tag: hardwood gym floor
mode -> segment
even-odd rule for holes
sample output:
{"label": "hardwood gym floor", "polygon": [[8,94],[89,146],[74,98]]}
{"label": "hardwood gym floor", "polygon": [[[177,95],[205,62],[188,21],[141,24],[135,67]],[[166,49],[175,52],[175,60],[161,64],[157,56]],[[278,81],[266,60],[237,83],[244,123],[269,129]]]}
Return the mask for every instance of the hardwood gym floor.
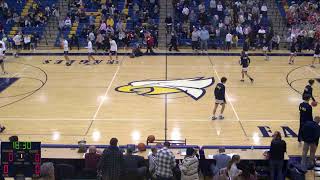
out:
{"label": "hardwood gym floor", "polygon": [[[90,144],[106,144],[111,137],[117,137],[120,144],[145,142],[147,136],[153,134],[158,139],[163,139],[166,119],[168,128],[167,135],[168,139],[187,139],[187,144],[208,145],[269,145],[271,140],[269,132],[280,131],[288,144],[289,155],[300,155],[301,149],[294,136],[298,131],[299,117],[298,106],[301,101],[301,95],[296,91],[302,91],[309,78],[318,78],[320,74],[320,64],[315,70],[306,66],[312,62],[312,57],[296,57],[296,65],[288,65],[288,56],[272,56],[270,61],[266,62],[262,56],[251,56],[252,61],[249,72],[256,81],[252,84],[248,81],[240,82],[239,56],[148,56],[132,59],[128,57],[119,57],[119,62],[109,61],[109,57],[95,56],[100,64],[93,65],[84,65],[86,56],[71,56],[71,60],[76,60],[70,67],[65,66],[62,56],[22,56],[16,59],[10,56],[5,63],[9,75],[0,75],[0,123],[6,126],[7,130],[1,136],[2,141],[16,134],[23,140],[42,141],[42,143],[65,144],[76,144],[79,140],[84,139]],[[227,102],[224,120],[211,121],[213,104],[213,90],[216,84],[222,76],[227,77]],[[318,81],[314,86],[315,96],[320,95]],[[319,115],[319,107],[313,109],[315,115]],[[214,78],[214,84],[210,83],[210,78]],[[147,82],[151,80],[159,80],[156,82]]]}

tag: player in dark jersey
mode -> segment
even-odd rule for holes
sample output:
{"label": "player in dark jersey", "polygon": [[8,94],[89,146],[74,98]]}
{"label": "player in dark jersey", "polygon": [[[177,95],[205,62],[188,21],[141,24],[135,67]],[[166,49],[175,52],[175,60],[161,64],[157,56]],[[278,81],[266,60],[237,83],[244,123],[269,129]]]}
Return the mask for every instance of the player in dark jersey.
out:
{"label": "player in dark jersey", "polygon": [[289,64],[294,64],[294,60],[295,60],[297,50],[296,49],[296,40],[293,39],[292,43],[291,44],[290,50],[291,54],[290,52]]}
{"label": "player in dark jersey", "polygon": [[217,84],[215,90],[214,89],[215,101],[215,105],[213,111],[213,115],[212,120],[216,120],[218,118],[215,116],[217,108],[220,103],[221,107],[221,111],[219,117],[219,119],[224,119],[223,113],[225,108],[226,101],[225,96],[225,86],[224,84],[226,83],[227,79],[226,77],[222,77],[221,80],[221,82]]}
{"label": "player in dark jersey", "polygon": [[252,84],[254,80],[248,73],[248,70],[250,62],[250,57],[249,59],[248,55],[246,55],[244,51],[242,51],[240,59],[240,62],[239,62],[242,67],[242,79],[239,81],[244,82],[244,75],[246,75],[250,80]]}
{"label": "player in dark jersey", "polygon": [[308,82],[308,85],[306,85],[302,96],[303,97],[307,95],[308,96],[314,101],[315,101],[315,98],[313,96],[313,89],[312,87],[315,81],[312,79],[311,78]]}
{"label": "player in dark jersey", "polygon": [[312,108],[312,107],[309,103],[311,97],[309,95],[305,95],[304,97],[303,95],[303,102],[299,104],[300,118],[300,123],[298,135],[298,141],[301,142],[301,131],[303,127],[304,124],[308,121],[313,121]]}
{"label": "player in dark jersey", "polygon": [[320,43],[316,43],[314,51],[314,55],[313,58],[314,56],[313,61],[311,67],[315,68],[315,62],[318,57],[319,64],[320,62]]}

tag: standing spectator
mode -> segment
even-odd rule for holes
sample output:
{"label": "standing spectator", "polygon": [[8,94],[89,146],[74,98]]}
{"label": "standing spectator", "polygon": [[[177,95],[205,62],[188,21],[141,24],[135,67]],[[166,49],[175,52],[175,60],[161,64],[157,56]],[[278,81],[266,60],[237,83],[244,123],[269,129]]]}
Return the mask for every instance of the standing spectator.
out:
{"label": "standing spectator", "polygon": [[98,33],[96,40],[97,50],[99,49],[103,49],[103,45],[104,37],[101,33]]}
{"label": "standing spectator", "polygon": [[133,149],[129,148],[128,147],[126,154],[125,156],[124,154],[124,179],[141,179],[146,176],[147,168],[144,162],[144,158],[142,156],[134,155],[133,154]]}
{"label": "standing spectator", "polygon": [[72,24],[70,17],[67,17],[64,23],[64,28],[69,28],[67,29],[71,28]]}
{"label": "standing spectator", "polygon": [[24,49],[26,49],[30,50],[31,48],[30,43],[31,45],[31,36],[29,35],[25,35],[24,38]]}
{"label": "standing spectator", "polygon": [[194,53],[198,53],[198,49],[199,35],[200,35],[199,32],[196,27],[193,27],[193,31],[191,35],[192,43],[192,49]]}
{"label": "standing spectator", "polygon": [[169,15],[168,15],[165,20],[167,33],[170,33],[172,29],[172,22],[173,24],[172,17]]}
{"label": "standing spectator", "polygon": [[147,48],[146,53],[149,53],[149,49],[150,51],[151,54],[155,54],[152,48],[154,43],[154,40],[151,34],[148,34],[146,38]]}
{"label": "standing spectator", "polygon": [[200,14],[204,14],[206,9],[204,2],[201,2],[201,3],[198,7]]}
{"label": "standing spectator", "polygon": [[173,33],[172,31],[170,44],[169,51],[173,50],[172,49],[172,47],[175,51],[179,51],[177,47],[177,37],[174,32]]}
{"label": "standing spectator", "polygon": [[80,45],[78,37],[76,34],[73,34],[71,38],[70,49],[71,51],[72,49],[72,47],[75,46],[79,49],[77,50],[80,50]]}
{"label": "standing spectator", "polygon": [[228,163],[231,159],[231,157],[229,155],[225,154],[225,148],[221,147],[219,149],[219,154],[213,156],[214,161],[215,159],[215,164],[212,164],[210,168],[212,173],[214,174],[212,175],[216,175],[219,171],[220,169],[225,168],[227,167]]}
{"label": "standing spectator", "polygon": [[284,178],[283,175],[282,170],[283,172],[284,157],[284,153],[286,153],[286,143],[285,141],[281,139],[281,135],[280,132],[276,131],[275,133],[274,131],[273,140],[271,141],[270,150],[270,158],[269,156],[270,168],[271,180],[281,180]]}
{"label": "standing spectator", "polygon": [[[320,121],[320,117],[318,116],[317,115],[314,119],[314,121],[309,121],[305,123],[301,132],[302,141],[304,141],[303,147],[302,158],[301,163],[304,168],[309,169],[314,167],[315,159],[315,155],[317,148],[319,140],[320,132],[320,127],[319,125]],[[307,160],[307,155],[310,148],[310,157],[308,162]]]}
{"label": "standing spectator", "polygon": [[154,148],[151,148],[152,153],[148,156],[149,166],[149,171],[152,178],[153,179],[155,180],[157,178],[155,173],[157,166],[155,161],[156,161],[157,152],[157,148],[156,147],[152,147]]}
{"label": "standing spectator", "polygon": [[98,165],[98,169],[101,170],[103,180],[120,180],[120,178],[123,166],[123,155],[119,148],[117,147],[118,141],[116,138],[112,138],[110,141],[110,146],[104,150],[102,156]]}
{"label": "standing spectator", "polygon": [[179,166],[179,167],[181,171],[181,180],[199,180],[198,170],[199,162],[198,158],[195,156],[196,152],[194,149],[189,147],[186,151],[186,155],[182,162]]}
{"label": "standing spectator", "polygon": [[173,169],[176,165],[175,158],[174,154],[169,150],[170,144],[170,143],[166,141],[164,144],[164,147],[159,150],[157,154],[155,162],[156,162],[157,166],[155,174],[156,174],[157,178],[157,180],[171,180],[169,179],[173,178]]}
{"label": "standing spectator", "polygon": [[22,33],[21,32],[17,32],[19,33],[17,34],[13,37],[13,41],[16,49],[16,52],[14,54],[15,57],[18,57],[20,52],[22,48],[22,41],[23,41],[22,37]]}
{"label": "standing spectator", "polygon": [[204,27],[203,27],[200,32],[199,38],[200,36],[200,42],[201,52],[202,54],[204,50],[205,53],[207,53],[208,47],[208,41],[210,37],[209,34],[208,30]]}
{"label": "standing spectator", "polygon": [[94,176],[96,176],[97,168],[99,161],[101,157],[101,154],[98,154],[95,146],[90,146],[89,148],[89,152],[85,154],[85,171],[93,175]]}
{"label": "standing spectator", "polygon": [[303,98],[303,102],[299,104],[300,118],[300,122],[298,136],[298,142],[301,142],[302,140],[302,131],[303,127],[306,122],[314,120],[313,119],[312,111],[312,107],[309,103],[311,97],[309,96],[311,95],[304,95]]}
{"label": "standing spectator", "polygon": [[240,156],[238,155],[233,155],[231,160],[229,162],[227,168],[229,176],[230,176],[230,180],[233,180],[237,178],[242,172],[239,168],[238,170],[237,164],[241,163],[240,162]]}
{"label": "standing spectator", "polygon": [[101,34],[105,34],[107,30],[107,26],[105,22],[102,22],[100,26],[99,30]]}
{"label": "standing spectator", "polygon": [[226,50],[229,51],[231,47],[232,38],[232,34],[229,32],[228,32],[225,39],[226,45]]}
{"label": "standing spectator", "polygon": [[275,36],[272,37],[272,49],[274,49],[279,50],[280,40],[280,36],[276,33],[275,32]]}

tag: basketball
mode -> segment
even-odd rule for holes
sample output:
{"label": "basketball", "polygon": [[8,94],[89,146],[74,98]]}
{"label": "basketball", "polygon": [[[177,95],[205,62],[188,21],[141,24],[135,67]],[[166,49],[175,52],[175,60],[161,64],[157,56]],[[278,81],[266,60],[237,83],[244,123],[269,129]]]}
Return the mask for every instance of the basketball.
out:
{"label": "basketball", "polygon": [[153,143],[155,140],[155,136],[153,135],[149,135],[147,139],[147,142]]}
{"label": "basketball", "polygon": [[315,101],[314,101],[310,104],[314,107],[316,107],[317,106],[317,102]]}
{"label": "basketball", "polygon": [[146,145],[143,143],[139,143],[137,147],[140,152],[142,151],[146,151]]}

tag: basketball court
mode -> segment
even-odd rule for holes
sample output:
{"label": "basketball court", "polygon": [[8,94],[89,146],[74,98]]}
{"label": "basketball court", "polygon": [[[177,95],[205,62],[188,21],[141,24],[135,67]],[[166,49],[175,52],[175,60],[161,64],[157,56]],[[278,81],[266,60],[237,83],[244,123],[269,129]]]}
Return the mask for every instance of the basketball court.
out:
{"label": "basketball court", "polygon": [[[187,139],[187,144],[204,145],[247,145],[252,146],[269,145],[271,140],[270,135],[277,130],[281,132],[288,145],[289,155],[301,155],[301,149],[295,136],[298,132],[299,120],[298,106],[301,101],[301,93],[309,78],[318,78],[320,74],[320,65],[314,69],[306,66],[312,62],[312,57],[298,56],[295,65],[288,65],[288,56],[272,56],[270,61],[264,61],[264,56],[251,56],[251,65],[249,71],[256,81],[252,84],[248,81],[240,82],[239,56],[146,56],[132,59],[127,56],[120,56],[118,61],[110,61],[108,56],[95,56],[97,64],[93,65],[86,65],[87,56],[69,56],[74,61],[72,66],[66,66],[63,56],[38,56],[25,56],[15,59],[10,55],[7,59],[6,67],[9,74],[0,76],[0,122],[7,127],[6,133],[1,134],[1,139],[6,139],[12,135],[18,135],[21,140],[41,141],[46,144],[75,144],[80,140],[85,139],[88,144],[106,144],[111,137],[117,137],[120,144],[145,142],[148,135],[155,135],[157,139],[165,139],[179,140]],[[213,90],[219,79],[224,76],[228,78],[226,85],[227,95],[227,102],[224,120],[211,120],[214,103]],[[320,96],[318,81],[314,86],[315,96]],[[314,110],[314,115],[318,115],[319,109],[317,106]]]}

